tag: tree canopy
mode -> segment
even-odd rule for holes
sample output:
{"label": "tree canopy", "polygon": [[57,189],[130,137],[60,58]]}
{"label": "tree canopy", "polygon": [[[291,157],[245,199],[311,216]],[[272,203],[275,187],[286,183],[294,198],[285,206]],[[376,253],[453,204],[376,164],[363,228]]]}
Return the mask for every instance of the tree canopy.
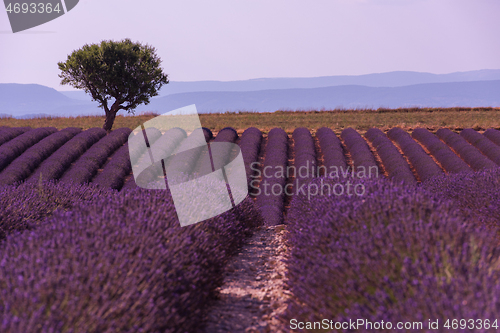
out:
{"label": "tree canopy", "polygon": [[156,54],[156,49],[151,46],[132,42],[129,38],[121,41],[103,41],[99,44],[86,44],[80,49],[73,51],[67,58],[66,62],[59,62],[58,66],[61,71],[60,75],[62,85],[69,84],[75,88],[83,90],[91,95],[93,100],[99,102],[99,107],[105,108],[106,118],[103,128],[110,132],[117,112],[122,109],[128,112],[133,112],[136,107],[143,103],[147,105],[151,97],[158,95],[158,91],[163,85],[168,83],[168,76],[164,74],[160,66],[161,60]]}

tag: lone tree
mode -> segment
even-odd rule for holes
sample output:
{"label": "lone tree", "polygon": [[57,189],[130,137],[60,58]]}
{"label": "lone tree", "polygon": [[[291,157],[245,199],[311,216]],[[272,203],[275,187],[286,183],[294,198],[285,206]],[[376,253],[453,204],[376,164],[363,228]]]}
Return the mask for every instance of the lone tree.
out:
{"label": "lone tree", "polygon": [[[158,91],[163,84],[168,84],[168,76],[162,72],[160,59],[156,54],[156,49],[150,46],[132,42],[129,38],[118,42],[112,41],[103,41],[99,44],[84,45],[81,49],[73,51],[68,57],[66,62],[59,62],[58,67],[62,72],[58,75],[62,79],[61,84],[68,84],[78,89],[82,89],[91,95],[93,100],[99,102],[99,106],[105,109],[106,118],[103,127],[106,131],[110,131],[117,113],[121,109],[133,113],[135,108],[142,103],[148,104],[152,96],[158,95]],[[113,98],[114,102],[109,107],[108,102]]]}

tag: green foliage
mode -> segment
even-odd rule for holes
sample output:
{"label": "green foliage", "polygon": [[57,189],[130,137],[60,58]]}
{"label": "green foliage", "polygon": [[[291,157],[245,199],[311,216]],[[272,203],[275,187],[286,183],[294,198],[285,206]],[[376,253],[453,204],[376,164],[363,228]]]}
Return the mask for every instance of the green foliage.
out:
{"label": "green foliage", "polygon": [[[94,100],[100,103],[98,107],[104,107],[107,116],[111,112],[114,116],[121,109],[131,112],[139,105],[143,103],[148,104],[151,96],[156,96],[162,85],[168,83],[168,77],[162,71],[160,58],[156,55],[155,50],[152,46],[135,43],[128,38],[118,42],[112,41],[103,41],[99,44],[84,45],[81,49],[73,51],[68,57],[66,62],[59,62],[58,66],[61,71],[58,77],[62,78],[61,84],[68,84],[77,89],[81,89],[90,94]],[[112,98],[116,99],[109,108],[108,103]]]}

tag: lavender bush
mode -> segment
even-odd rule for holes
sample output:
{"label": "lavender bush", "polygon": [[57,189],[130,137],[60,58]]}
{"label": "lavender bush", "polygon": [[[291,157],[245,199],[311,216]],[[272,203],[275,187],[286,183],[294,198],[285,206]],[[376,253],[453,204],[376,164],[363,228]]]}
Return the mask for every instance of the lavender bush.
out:
{"label": "lavender bush", "polygon": [[[123,172],[126,176],[132,169],[132,165],[136,166],[143,162],[145,159],[150,160],[150,156],[149,153],[140,142],[144,140],[146,141],[147,147],[151,147],[163,134],[156,128],[148,128],[138,133],[131,133],[126,145],[128,150],[127,156],[129,156],[130,170],[126,172],[128,165],[120,163],[122,166],[121,171],[117,171],[118,175]],[[132,189],[136,187],[133,175],[127,179],[120,180],[115,178],[115,180],[111,182],[112,187],[119,187]],[[103,167],[108,169],[106,174],[115,173],[106,165]],[[123,160],[125,157],[123,152],[117,156],[119,156],[119,161]],[[109,180],[104,180],[104,183],[109,184]]]}
{"label": "lavender bush", "polygon": [[478,170],[496,168],[497,166],[496,164],[485,156],[476,148],[466,141],[464,138],[448,129],[442,128],[437,131],[436,135],[443,141],[447,144],[468,164],[476,171]]}
{"label": "lavender bush", "polygon": [[341,142],[335,134],[331,129],[326,127],[323,127],[317,130],[316,134],[323,156],[323,164],[327,172],[333,169],[347,170],[347,164],[345,158],[344,150],[342,146]]}
{"label": "lavender bush", "polygon": [[[434,195],[425,189],[398,185],[384,179],[374,180],[352,180],[362,182],[366,187],[366,195],[349,197],[317,196],[310,200],[305,196],[294,196],[287,218],[288,230],[287,243],[292,248],[288,263],[287,283],[293,295],[282,319],[289,325],[290,320],[318,322],[325,318],[337,321],[345,321],[363,318],[371,322],[390,322],[394,325],[398,322],[423,321],[423,329],[414,331],[431,331],[426,325],[428,319],[440,319],[440,331],[445,332],[443,325],[446,318],[483,318],[493,320],[497,318],[500,311],[498,300],[500,296],[500,274],[497,263],[500,250],[495,232],[482,226],[474,215],[464,216],[455,202]],[[480,184],[472,184],[466,191],[477,193],[483,190]],[[441,181],[451,184],[457,179],[441,177]],[[356,331],[366,332],[373,331],[359,326]],[[397,331],[393,328],[380,331]],[[322,330],[306,330],[312,332]]]}
{"label": "lavender bush", "polygon": [[59,180],[66,182],[72,182],[78,184],[88,183],[94,177],[98,170],[107,160],[109,156],[126,142],[131,131],[129,128],[121,128],[112,131],[92,146],[79,157],[75,162],[62,176]]}
{"label": "lavender bush", "polygon": [[472,172],[472,168],[459,157],[444,143],[435,135],[430,132],[424,128],[416,128],[412,133],[412,137],[426,147],[427,149],[441,165],[447,173]]}
{"label": "lavender bush", "polygon": [[45,127],[43,128],[39,128],[28,131],[18,136],[4,144],[0,146],[0,172],[6,167],[16,158],[29,148],[47,136],[57,131],[57,129],[52,127]]}
{"label": "lavender bush", "polygon": [[82,132],[74,137],[57,150],[45,160],[40,165],[30,177],[28,180],[32,182],[37,181],[41,177],[46,180],[58,179],[76,159],[82,155],[86,150],[101,138],[106,135],[106,131],[101,128],[92,128]]}
{"label": "lavender bush", "polygon": [[25,179],[39,166],[39,164],[53,153],[65,143],[77,134],[81,132],[81,128],[69,127],[48,136],[43,139],[29,148],[0,173],[0,185],[10,185]]}
{"label": "lavender bush", "polygon": [[347,128],[342,131],[341,136],[349,152],[354,163],[354,168],[358,169],[358,168],[362,167],[368,170],[371,168],[378,168],[377,164],[373,155],[367,143],[366,142],[357,131],[351,128]]}
{"label": "lavender bush", "polygon": [[[230,162],[231,158],[234,157],[233,145],[220,145],[210,145],[210,147],[214,165],[214,169],[216,170],[220,169]],[[237,132],[234,128],[230,127],[225,127],[218,133],[216,137],[211,143],[236,143],[239,137]]]}
{"label": "lavender bush", "polygon": [[465,129],[461,131],[460,135],[468,141],[472,145],[475,147],[491,160],[500,166],[500,147],[490,140],[485,136],[477,132],[474,129],[470,128],[469,129]]}
{"label": "lavender bush", "polygon": [[100,198],[106,195],[106,191],[92,187],[81,186],[79,185],[74,186],[66,184],[56,184],[52,181],[48,182],[44,182],[37,183],[31,182],[22,184],[18,186],[0,186],[0,242],[7,235],[16,231],[23,231],[27,229],[31,229],[42,222],[46,217],[50,216],[58,209],[66,211],[83,202],[92,201]]}
{"label": "lavender bush", "polygon": [[306,183],[311,179],[316,176],[317,167],[315,146],[314,141],[308,129],[303,127],[300,127],[295,129],[292,135],[294,142],[294,156],[295,178],[294,185],[299,187]]}
{"label": "lavender bush", "polygon": [[500,168],[473,172],[464,172],[446,177],[440,177],[434,178],[423,184],[423,188],[441,198],[453,200],[462,212],[464,216],[468,216],[481,224],[488,226],[500,227]]}
{"label": "lavender bush", "polygon": [[181,228],[178,223],[172,203],[167,191],[136,190],[115,192],[67,212],[57,212],[33,231],[7,238],[0,248],[0,331],[5,333],[32,332],[195,332],[201,322],[192,318],[202,318],[205,303],[216,294],[216,288],[222,284],[222,266],[260,220],[249,198],[233,210],[201,223]]}
{"label": "lavender bush", "polygon": [[[179,145],[178,150],[183,152],[182,158],[172,159],[166,167],[168,173],[174,174],[180,172],[187,174],[190,174],[197,166],[197,162],[202,154],[205,152],[208,153],[208,149],[204,146],[198,146],[196,143],[199,138],[195,135],[190,135]],[[205,137],[205,141],[209,138],[214,137],[211,131],[205,128],[202,128]],[[190,149],[193,147],[193,143],[196,148]],[[189,147],[188,151],[185,147]]]}
{"label": "lavender bush", "polygon": [[142,141],[145,140],[149,148],[163,135],[158,129],[154,128],[148,128],[134,135],[130,134],[128,142],[133,143],[129,146],[132,147],[132,151],[129,152],[129,156],[134,163],[137,163],[143,155],[148,155],[148,153],[142,150],[140,144],[134,144],[138,141]]}
{"label": "lavender bush", "polygon": [[261,174],[262,177],[259,184],[259,192],[256,201],[258,207],[264,220],[267,225],[277,225],[283,223],[283,213],[285,192],[285,188],[287,177],[288,155],[288,136],[285,131],[280,128],[273,128],[269,133],[266,148],[263,170]]}
{"label": "lavender bush", "polygon": [[208,128],[204,127],[202,127],[203,133],[205,137],[205,140],[207,143],[213,139],[213,135],[212,131]]}
{"label": "lavender bush", "polygon": [[390,178],[397,182],[403,182],[409,184],[416,184],[416,180],[407,162],[394,145],[380,129],[372,128],[365,133],[365,137],[369,140],[376,149]]}
{"label": "lavender bush", "polygon": [[240,142],[239,143],[243,158],[245,166],[248,184],[250,184],[253,178],[254,172],[252,169],[252,163],[257,162],[259,157],[261,143],[262,141],[262,135],[261,131],[254,127],[249,127],[242,133]]}
{"label": "lavender bush", "polygon": [[[166,144],[152,145],[152,153],[159,157],[154,159],[158,162],[151,165],[148,151],[144,152],[136,159],[132,159],[132,165],[137,165],[139,170],[141,170],[140,175],[135,175],[124,185],[123,189],[132,189],[137,186],[136,181],[140,184],[147,184],[157,181],[158,176],[163,174],[163,164],[161,161],[164,155],[181,151],[177,158],[172,158],[164,161],[167,175],[178,175],[179,173],[188,174],[192,173],[198,159],[206,147],[197,146],[198,135],[191,135],[186,138],[186,133],[181,128],[172,128],[163,134],[161,141]],[[213,137],[212,133],[209,129],[201,128],[205,141]],[[194,145],[197,148],[191,149]],[[137,180],[133,177],[139,177]]]}
{"label": "lavender bush", "polygon": [[24,133],[32,129],[29,127],[4,127],[0,132],[0,146],[7,142]]}
{"label": "lavender bush", "polygon": [[130,174],[132,169],[130,161],[128,143],[126,143],[121,147],[111,156],[109,161],[103,166],[102,172],[97,174],[92,181],[92,183],[101,187],[105,188],[109,188],[117,190],[120,190],[123,185],[125,177]]}
{"label": "lavender bush", "polygon": [[[210,145],[210,152],[212,156],[212,160],[214,165],[214,170],[220,169],[229,162],[231,155],[231,145],[215,145]],[[225,142],[230,143],[234,143],[238,140],[238,135],[235,129],[231,127],[226,127],[219,131],[212,143],[220,143]],[[195,168],[197,174],[202,176],[208,174],[212,172],[212,163],[210,162],[210,158],[209,154],[208,149],[203,151],[203,156],[198,157],[197,165]]]}
{"label": "lavender bush", "polygon": [[484,136],[485,136],[489,139],[496,144],[500,146],[500,131],[495,129],[489,129],[484,132]]}
{"label": "lavender bush", "polygon": [[433,177],[438,176],[443,174],[443,171],[423,149],[418,143],[414,141],[408,133],[400,128],[395,127],[387,132],[387,136],[398,144],[403,152],[405,154],[418,175],[420,181],[425,181]]}
{"label": "lavender bush", "polygon": [[[149,142],[150,152],[143,152],[144,158],[141,160],[139,160],[140,155],[135,152],[131,152],[135,157],[132,161],[134,165],[137,164],[146,163],[146,165],[149,165],[151,160],[150,153],[153,157],[153,159],[158,160],[173,153],[174,151],[179,145],[187,136],[186,132],[180,128],[171,128],[164,133],[157,137],[153,136]],[[137,133],[139,134],[131,138],[132,141],[138,139],[140,139],[141,133]],[[134,144],[128,146],[133,148]],[[141,169],[146,167],[147,166],[142,166]],[[153,129],[149,128],[148,131]],[[148,133],[145,134],[149,135]]]}

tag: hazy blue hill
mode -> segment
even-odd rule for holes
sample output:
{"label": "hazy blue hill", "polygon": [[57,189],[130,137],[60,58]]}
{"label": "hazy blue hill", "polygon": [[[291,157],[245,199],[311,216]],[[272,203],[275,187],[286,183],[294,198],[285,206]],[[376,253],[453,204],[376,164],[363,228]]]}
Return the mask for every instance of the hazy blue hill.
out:
{"label": "hazy blue hill", "polygon": [[83,91],[59,91],[60,93],[69,98],[78,100],[87,101],[91,101],[91,96],[85,92]]}
{"label": "hazy blue hill", "polygon": [[[137,108],[137,113],[148,111],[162,113],[191,104],[196,104],[198,111],[203,113],[233,111],[259,111],[327,109],[342,108],[346,109],[387,107],[392,108],[417,106],[424,107],[445,107],[462,106],[466,107],[485,106],[500,107],[500,79],[492,80],[500,71],[489,70],[441,75],[437,76],[439,80],[465,80],[461,82],[444,82],[424,83],[390,87],[386,86],[380,87],[369,86],[370,81],[373,84],[401,84],[411,79],[403,72],[396,72],[363,76],[364,85],[354,84],[333,85],[325,87],[303,88],[294,87],[293,79],[262,79],[264,83],[261,87],[274,80],[283,81],[281,83],[269,86],[290,86],[280,89],[266,89],[243,91],[199,91],[178,93],[152,98],[150,105],[142,105]],[[9,114],[15,117],[25,117],[43,114],[58,116],[69,116],[103,114],[103,110],[97,107],[98,103],[90,101],[83,92],[59,92],[54,89],[34,84],[0,84],[0,114]],[[413,80],[429,80],[436,75],[426,73],[410,73]],[[313,78],[309,85],[332,81],[326,78]],[[192,89],[201,89],[203,84],[198,82]],[[469,81],[476,76],[485,79],[480,81]],[[232,90],[236,89],[239,81],[235,81]],[[254,84],[259,80],[243,81]],[[359,81],[361,77],[350,77]],[[346,82],[341,80],[337,77],[338,83]],[[247,85],[248,90],[253,86]]]}
{"label": "hazy blue hill", "polygon": [[48,103],[58,102],[59,103],[72,103],[71,99],[65,96],[56,90],[42,85],[34,84],[17,84],[14,83],[10,84],[0,84],[0,105],[3,107],[12,105],[14,106],[35,104],[42,105]]}
{"label": "hazy blue hill", "polygon": [[99,110],[95,108],[93,103],[72,99],[52,88],[36,84],[0,84],[0,113],[11,115],[18,117],[24,115],[38,115],[42,114],[59,115],[71,115],[88,114]]}
{"label": "hazy blue hill", "polygon": [[485,106],[500,106],[500,80],[490,81],[439,83],[423,84],[398,87],[372,87],[353,85],[303,89],[290,89],[237,92],[209,92],[181,93],[153,99],[149,105],[138,108],[139,111],[155,111],[160,113],[190,104],[196,104],[198,111],[202,113],[232,111],[238,110],[259,112],[281,110],[311,109],[358,108],[375,108],[384,107],[393,108],[418,106],[422,107]]}
{"label": "hazy blue hill", "polygon": [[[419,84],[430,83],[460,82],[494,80],[500,80],[500,70],[476,70],[478,71],[459,72],[448,74],[436,74],[406,71],[397,71],[385,73],[379,73],[363,75],[339,76],[330,76],[307,78],[266,78],[236,81],[196,81],[190,82],[172,81],[161,89],[159,97],[181,93],[190,92],[213,91],[250,91],[299,88],[314,88],[347,85],[360,85],[372,87],[396,87]],[[62,93],[71,98],[90,101],[90,96],[82,91],[62,91]]]}
{"label": "hazy blue hill", "polygon": [[267,78],[226,82],[218,81],[172,82],[165,86],[160,92],[160,96],[164,96],[177,93],[201,91],[251,91],[275,89],[308,88],[313,88],[348,85],[360,85],[372,87],[395,87],[427,83],[462,82],[472,81],[495,80],[500,80],[500,70],[478,70],[480,71],[459,72],[448,74],[437,74],[403,71],[399,71],[353,76],[330,76],[307,78]]}
{"label": "hazy blue hill", "polygon": [[2,83],[0,86],[0,113],[12,115],[16,117],[29,114],[36,115],[44,114],[57,115],[69,115],[88,114],[91,112],[96,111],[93,103],[71,99],[55,89],[37,84],[28,84]]}

